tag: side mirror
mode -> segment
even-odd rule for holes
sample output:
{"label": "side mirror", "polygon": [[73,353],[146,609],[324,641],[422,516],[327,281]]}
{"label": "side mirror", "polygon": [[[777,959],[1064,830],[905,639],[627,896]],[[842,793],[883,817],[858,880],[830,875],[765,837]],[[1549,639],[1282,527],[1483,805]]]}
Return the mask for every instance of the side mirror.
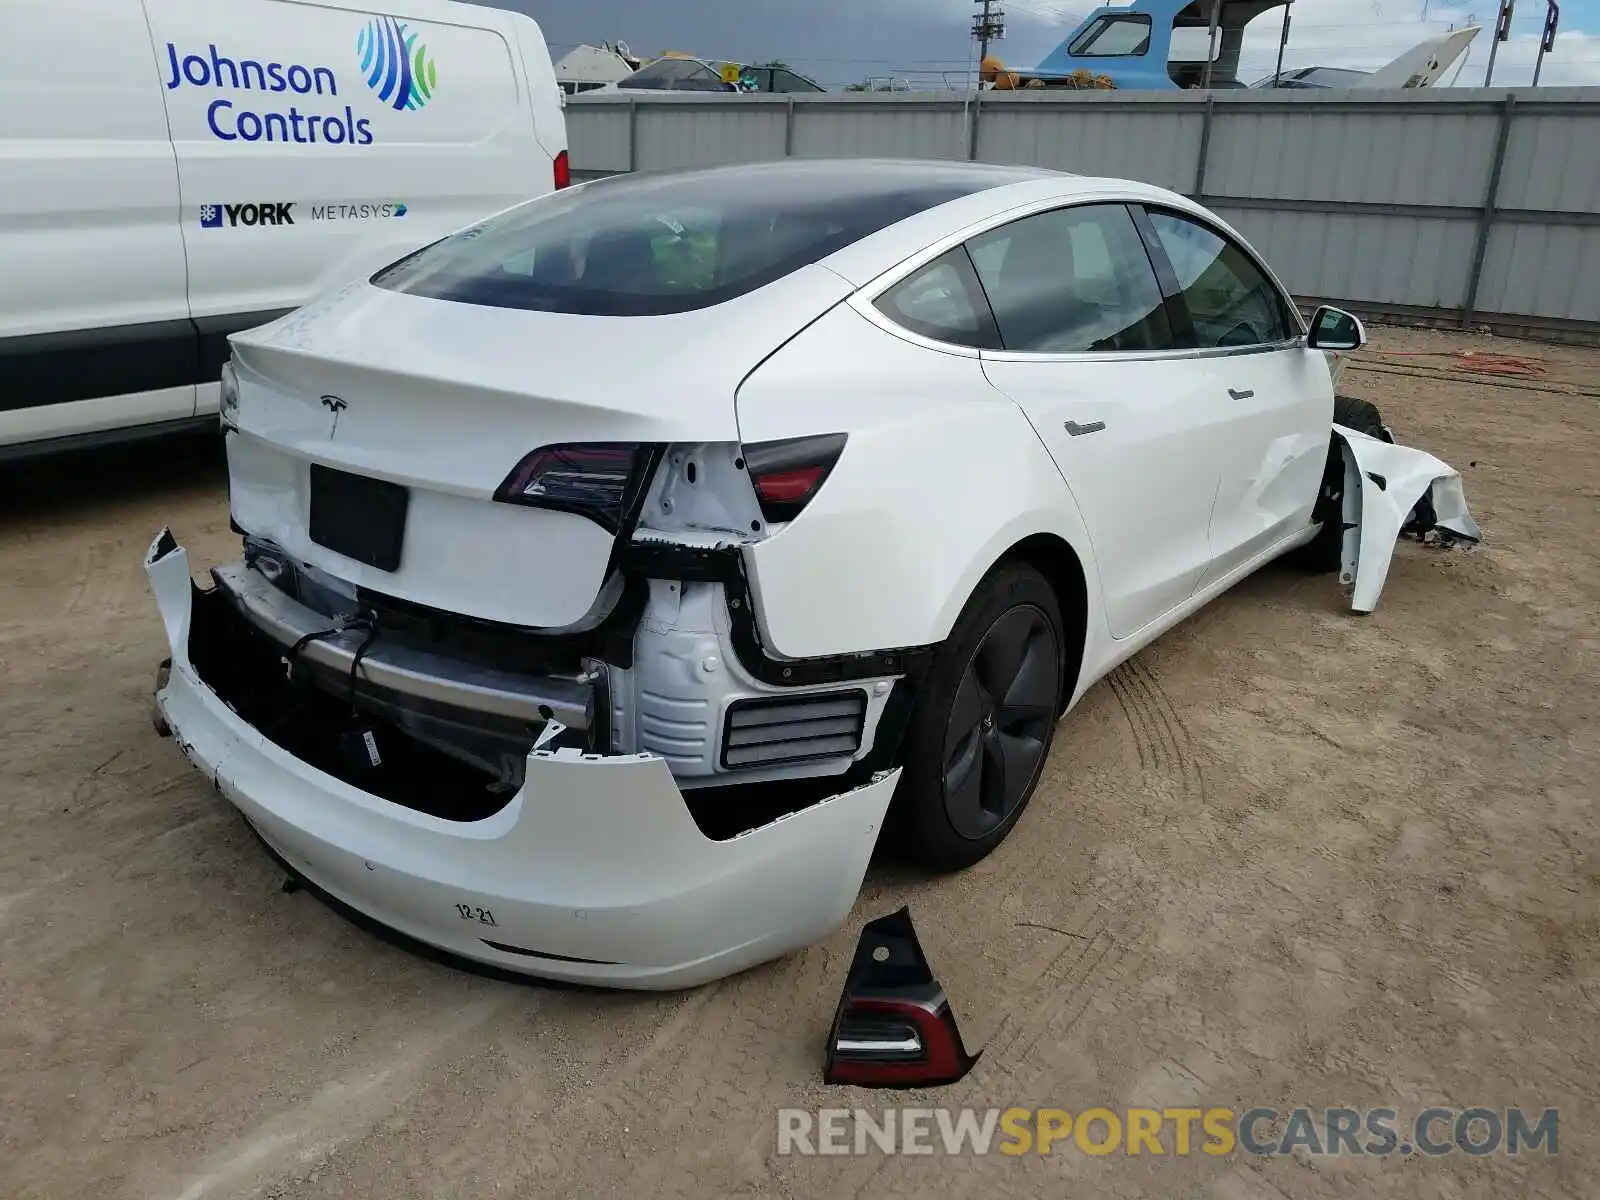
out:
{"label": "side mirror", "polygon": [[1359,319],[1346,311],[1329,306],[1320,306],[1313,315],[1308,341],[1309,348],[1330,351],[1353,351],[1361,349],[1367,342],[1365,327]]}

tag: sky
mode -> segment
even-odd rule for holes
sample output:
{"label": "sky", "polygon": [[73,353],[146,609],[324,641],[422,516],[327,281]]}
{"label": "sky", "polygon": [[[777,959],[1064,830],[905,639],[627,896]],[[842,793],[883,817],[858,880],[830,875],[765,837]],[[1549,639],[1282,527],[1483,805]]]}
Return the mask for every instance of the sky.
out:
{"label": "sky", "polygon": [[[581,0],[477,0],[532,14],[539,22],[556,58],[577,43],[620,39],[645,58],[670,50],[747,63],[780,58],[832,89],[871,77],[905,79],[922,86],[963,82],[974,50],[968,31],[977,7],[973,0]],[[1486,27],[1473,44],[1457,81],[1462,85],[1482,86],[1497,0],[1296,0],[1287,67],[1317,65],[1376,69],[1428,35],[1473,21]],[[994,50],[1010,65],[1032,67],[1042,60],[1095,5],[1091,0],[996,0],[1006,13],[1007,34]],[[1561,0],[1562,21],[1555,51],[1546,58],[1540,83],[1555,85],[1600,84],[1600,0]],[[1495,86],[1529,85],[1546,8],[1545,0],[1517,0],[1512,41],[1499,47],[1494,79]],[[1241,77],[1250,82],[1272,73],[1281,25],[1281,10],[1258,19],[1247,31]]]}

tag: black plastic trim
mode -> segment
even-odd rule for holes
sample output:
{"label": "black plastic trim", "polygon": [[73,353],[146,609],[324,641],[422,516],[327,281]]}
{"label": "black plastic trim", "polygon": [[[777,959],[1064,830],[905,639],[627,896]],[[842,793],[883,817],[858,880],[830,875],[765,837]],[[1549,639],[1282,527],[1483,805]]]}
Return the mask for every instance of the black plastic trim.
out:
{"label": "black plastic trim", "polygon": [[265,324],[293,310],[279,309],[25,335],[0,339],[0,379],[7,381],[0,393],[0,412],[216,382],[229,355],[229,335]]}
{"label": "black plastic trim", "polygon": [[57,454],[84,451],[170,437],[196,436],[221,432],[217,413],[204,415],[33,440],[0,446],[0,462],[13,462],[46,457]]}
{"label": "black plastic trim", "polygon": [[490,948],[504,953],[556,962],[587,965],[618,966],[622,964],[611,961],[559,955],[545,952],[536,951],[480,938],[481,942]]}
{"label": "black plastic trim", "polygon": [[1192,317],[1175,270],[1143,204],[1127,204],[1126,208],[1133,220],[1159,285],[1171,333],[1173,349],[1192,349],[1198,347],[1198,338]]}

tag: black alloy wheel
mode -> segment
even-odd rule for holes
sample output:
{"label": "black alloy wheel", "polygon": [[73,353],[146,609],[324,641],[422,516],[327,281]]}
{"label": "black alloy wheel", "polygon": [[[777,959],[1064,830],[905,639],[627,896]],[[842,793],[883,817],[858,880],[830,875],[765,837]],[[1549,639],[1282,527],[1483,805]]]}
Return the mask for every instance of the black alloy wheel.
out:
{"label": "black alloy wheel", "polygon": [[1041,776],[1069,683],[1065,678],[1066,644],[1060,603],[1049,582],[1032,566],[1014,562],[998,565],[976,588],[950,633],[938,649],[917,692],[904,745],[902,778],[891,808],[886,837],[889,845],[915,864],[934,871],[958,871],[981,861],[1005,839],[1023,814]]}
{"label": "black alloy wheel", "polygon": [[1010,816],[1035,784],[1046,753],[1060,698],[1061,652],[1047,615],[1030,604],[1010,609],[989,627],[971,658],[957,688],[946,731],[942,777],[945,808],[953,828],[969,841],[982,839]]}

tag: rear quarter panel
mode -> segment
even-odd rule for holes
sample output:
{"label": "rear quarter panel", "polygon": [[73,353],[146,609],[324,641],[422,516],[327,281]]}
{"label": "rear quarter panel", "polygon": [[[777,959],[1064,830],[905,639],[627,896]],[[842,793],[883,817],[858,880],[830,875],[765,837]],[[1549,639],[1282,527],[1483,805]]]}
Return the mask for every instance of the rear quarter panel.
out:
{"label": "rear quarter panel", "polygon": [[1016,543],[1039,532],[1058,535],[1077,551],[1087,576],[1090,630],[1102,624],[1093,558],[1073,499],[1021,409],[987,383],[977,358],[929,349],[884,331],[847,305],[838,306],[762,364],[742,385],[736,405],[744,443],[839,431],[849,434],[846,448],[826,483],[797,520],[747,551],[760,626],[772,649],[789,658],[831,655],[936,643],[946,638],[981,577]]}

